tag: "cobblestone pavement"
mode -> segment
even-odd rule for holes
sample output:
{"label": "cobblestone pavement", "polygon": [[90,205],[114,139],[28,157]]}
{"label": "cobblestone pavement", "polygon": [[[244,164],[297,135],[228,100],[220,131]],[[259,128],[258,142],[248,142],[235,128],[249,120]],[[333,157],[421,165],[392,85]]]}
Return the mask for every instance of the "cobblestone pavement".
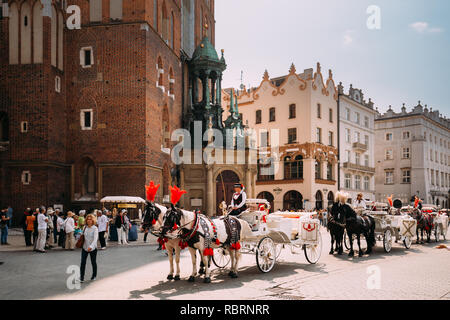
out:
{"label": "cobblestone pavement", "polygon": [[[233,300],[252,299],[284,299],[288,300],[313,299],[450,299],[450,251],[446,249],[436,249],[437,243],[421,245],[414,244],[410,250],[406,250],[401,244],[394,244],[391,254],[384,253],[380,241],[371,256],[349,258],[346,253],[341,256],[329,255],[329,235],[322,229],[322,235],[324,242],[322,257],[316,265],[310,265],[306,260],[302,251],[293,255],[288,248],[283,251],[276,266],[270,273],[264,274],[257,269],[254,255],[243,255],[238,279],[230,279],[227,275],[227,271],[213,267],[212,284],[204,284],[199,277],[194,284],[186,282],[192,268],[188,251],[183,252],[181,260],[181,281],[166,281],[169,266],[166,256],[161,252],[156,252],[156,245],[147,245],[115,246],[99,252],[98,260],[99,274],[97,281],[83,283],[80,290],[69,290],[65,284],[69,276],[66,272],[68,266],[80,264],[80,251],[71,252],[53,250],[44,254],[0,249],[0,260],[5,262],[0,268],[0,299],[173,299],[206,300],[229,299]],[[373,288],[373,276],[379,274],[379,287]],[[88,261],[86,279],[90,276],[91,269]],[[449,241],[439,243],[450,247]]]}

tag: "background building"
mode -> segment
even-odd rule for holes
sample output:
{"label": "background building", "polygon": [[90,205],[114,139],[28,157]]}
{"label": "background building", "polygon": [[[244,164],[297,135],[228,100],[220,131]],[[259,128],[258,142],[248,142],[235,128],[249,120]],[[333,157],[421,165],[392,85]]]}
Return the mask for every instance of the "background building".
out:
{"label": "background building", "polygon": [[450,120],[441,115],[438,110],[433,111],[432,108],[423,107],[420,102],[408,113],[404,104],[400,113],[394,112],[390,106],[385,114],[378,114],[375,123],[376,200],[386,202],[386,197],[392,194],[406,203],[410,201],[412,196],[417,195],[426,203],[431,203],[447,208],[449,204],[448,198],[450,183],[449,179],[450,151]]}
{"label": "background building", "polygon": [[[270,79],[267,70],[259,87],[241,91],[238,98],[241,116],[247,127],[254,129],[259,153],[258,174],[256,184],[256,194],[258,198],[264,198],[270,201],[274,210],[282,209],[286,210],[318,208],[326,207],[334,199],[334,195],[337,190],[337,125],[338,121],[337,106],[337,92],[330,69],[327,80],[323,77],[319,63],[315,72],[311,68],[298,75],[293,64],[288,75]],[[271,175],[262,174],[264,168],[270,167],[271,159],[275,165],[275,169]],[[229,97],[225,93],[224,99],[229,102]],[[274,147],[278,143],[278,150]]]}
{"label": "background building", "polygon": [[344,190],[350,194],[349,202],[355,199],[359,192],[363,193],[364,199],[373,201],[375,198],[375,172],[374,145],[375,141],[374,130],[374,123],[376,112],[373,108],[373,103],[370,98],[366,103],[362,90],[354,88],[350,85],[348,94],[344,94],[344,89],[341,82],[338,87],[339,93],[339,124],[340,132],[339,141],[340,163],[340,189]]}
{"label": "background building", "polygon": [[52,17],[43,16],[41,0],[9,1],[9,10],[3,11],[0,21],[0,94],[1,141],[0,146],[0,202],[12,205],[15,213],[20,214],[28,206],[63,204],[65,208],[83,208],[98,207],[100,199],[105,196],[123,195],[145,197],[144,184],[151,180],[162,185],[157,200],[161,201],[164,195],[168,195],[168,184],[177,182],[179,175],[167,152],[170,147],[170,132],[182,126],[183,109],[188,97],[188,62],[204,34],[214,43],[214,0],[123,0],[74,0],[69,2],[81,8],[81,30],[70,30],[65,26],[68,16],[65,12],[67,1],[52,1]]}

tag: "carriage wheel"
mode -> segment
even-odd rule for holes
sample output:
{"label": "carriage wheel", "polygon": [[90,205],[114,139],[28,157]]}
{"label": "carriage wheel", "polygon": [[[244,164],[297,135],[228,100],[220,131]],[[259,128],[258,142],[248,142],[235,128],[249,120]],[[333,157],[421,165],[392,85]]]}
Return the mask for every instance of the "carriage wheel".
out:
{"label": "carriage wheel", "polygon": [[435,228],[435,241],[438,242],[440,241],[441,229],[439,224],[437,224]]}
{"label": "carriage wheel", "polygon": [[322,249],[322,238],[320,233],[318,233],[318,239],[317,244],[313,245],[305,245],[304,248],[305,257],[310,264],[316,264],[319,260],[321,255]]}
{"label": "carriage wheel", "polygon": [[383,236],[383,244],[385,252],[388,253],[391,251],[392,247],[392,234],[390,229],[386,229]]}
{"label": "carriage wheel", "polygon": [[270,272],[273,268],[275,264],[276,260],[276,247],[273,240],[269,237],[264,237],[259,241],[256,252],[256,260],[258,268],[261,272],[266,273]]}
{"label": "carriage wheel", "polygon": [[213,251],[213,253],[212,260],[215,266],[221,269],[225,268],[230,262],[231,258],[230,256],[224,248],[215,248]]}
{"label": "carriage wheel", "polygon": [[406,249],[410,249],[412,244],[412,240],[410,236],[408,236],[404,238],[403,242]]}

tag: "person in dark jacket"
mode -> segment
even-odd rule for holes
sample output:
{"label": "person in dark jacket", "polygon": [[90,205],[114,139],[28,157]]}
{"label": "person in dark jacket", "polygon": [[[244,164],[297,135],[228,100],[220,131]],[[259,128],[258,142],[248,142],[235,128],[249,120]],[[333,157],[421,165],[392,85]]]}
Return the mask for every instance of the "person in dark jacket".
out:
{"label": "person in dark jacket", "polygon": [[234,189],[235,193],[233,194],[231,202],[232,210],[229,215],[236,216],[238,215],[247,209],[246,200],[247,198],[245,190],[244,192],[244,187],[243,185],[238,183],[234,185]]}

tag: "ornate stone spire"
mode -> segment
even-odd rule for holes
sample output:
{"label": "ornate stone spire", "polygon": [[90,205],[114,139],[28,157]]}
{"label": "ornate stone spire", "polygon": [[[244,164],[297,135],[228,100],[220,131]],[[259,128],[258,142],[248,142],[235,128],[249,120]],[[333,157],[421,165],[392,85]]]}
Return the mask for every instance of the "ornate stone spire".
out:
{"label": "ornate stone spire", "polygon": [[317,73],[321,73],[321,67],[320,62],[317,62]]}
{"label": "ornate stone spire", "polygon": [[296,68],[293,62],[290,67],[289,72],[290,75],[295,74],[296,74]]}
{"label": "ornate stone spire", "polygon": [[263,76],[263,80],[267,80],[268,82],[269,78],[269,75],[267,69],[266,69]]}
{"label": "ornate stone spire", "polygon": [[333,74],[331,69],[329,69],[329,79],[333,79]]}

